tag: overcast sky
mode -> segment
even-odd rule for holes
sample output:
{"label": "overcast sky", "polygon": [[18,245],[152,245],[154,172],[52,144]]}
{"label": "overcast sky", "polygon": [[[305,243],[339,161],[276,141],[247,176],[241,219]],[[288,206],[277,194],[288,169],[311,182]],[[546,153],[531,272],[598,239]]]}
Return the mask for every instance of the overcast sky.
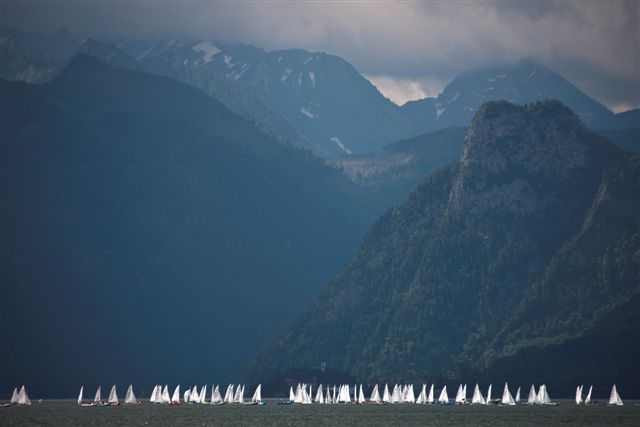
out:
{"label": "overcast sky", "polygon": [[428,95],[435,95],[458,73],[475,67],[527,57],[540,61],[569,79],[592,96],[617,111],[638,107],[640,103],[640,0],[537,0],[365,1],[284,1],[124,0],[0,0],[0,24],[27,30],[54,30],[64,26],[72,31],[95,35],[123,35],[143,38],[186,37],[249,43],[269,49],[297,47],[336,54],[351,62],[389,97],[398,103]]}

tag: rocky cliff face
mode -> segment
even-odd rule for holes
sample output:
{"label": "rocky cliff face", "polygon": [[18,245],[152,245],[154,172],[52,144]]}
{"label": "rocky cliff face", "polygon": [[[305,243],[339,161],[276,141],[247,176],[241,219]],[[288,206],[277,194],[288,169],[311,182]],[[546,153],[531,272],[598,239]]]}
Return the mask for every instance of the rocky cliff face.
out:
{"label": "rocky cliff face", "polygon": [[351,264],[330,284],[316,305],[274,349],[257,362],[261,369],[272,366],[278,371],[323,363],[366,380],[415,380],[490,375],[506,359],[537,349],[540,363],[544,366],[545,348],[551,343],[569,345],[573,340],[590,334],[600,321],[633,298],[638,291],[640,272],[640,200],[639,161],[587,130],[575,114],[558,102],[535,103],[522,107],[505,102],[491,102],[481,107],[467,132],[463,155],[458,163],[427,178],[403,206],[388,212],[371,230]]}

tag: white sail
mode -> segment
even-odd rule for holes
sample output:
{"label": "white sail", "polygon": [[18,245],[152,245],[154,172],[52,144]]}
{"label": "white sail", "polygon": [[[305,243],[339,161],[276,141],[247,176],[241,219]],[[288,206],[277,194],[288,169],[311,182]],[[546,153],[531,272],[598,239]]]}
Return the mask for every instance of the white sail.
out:
{"label": "white sail", "polygon": [[186,389],[184,393],[183,394],[183,402],[188,403],[190,401],[190,397],[191,391],[190,389]]}
{"label": "white sail", "polygon": [[18,392],[17,388],[14,387],[10,401],[11,404],[16,404],[18,400]]}
{"label": "white sail", "polygon": [[623,406],[623,402],[617,390],[617,388],[615,384],[612,387],[608,404],[611,405],[619,406]]}
{"label": "white sail", "polygon": [[200,397],[198,389],[196,385],[195,385],[191,388],[189,402],[196,403],[200,402],[199,401],[199,397]]}
{"label": "white sail", "polygon": [[423,383],[422,388],[417,398],[415,403],[418,404],[425,404],[426,402],[427,397],[426,394],[426,385],[424,384]]}
{"label": "white sail", "polygon": [[166,404],[171,402],[171,399],[169,394],[168,385],[165,385],[162,391],[161,396],[161,402]]}
{"label": "white sail", "polygon": [[293,388],[294,387],[290,386],[289,395],[289,400],[290,402],[294,402],[295,398],[295,394],[294,393]]}
{"label": "white sail", "polygon": [[484,397],[481,392],[478,384],[476,384],[474,390],[471,403],[473,404],[477,404],[484,405],[486,404]]}
{"label": "white sail", "polygon": [[362,404],[366,403],[365,395],[364,394],[362,384],[361,385],[360,383],[358,396],[357,403]]}
{"label": "white sail", "polygon": [[515,405],[515,402],[506,382],[505,383],[505,384],[501,401],[502,404],[511,406]]}
{"label": "white sail", "polygon": [[408,390],[405,402],[410,403],[415,403],[416,397],[415,399],[415,394],[413,384],[411,384],[408,386]]}
{"label": "white sail", "polygon": [[584,404],[587,405],[591,403],[591,398],[593,386],[590,386],[589,390],[585,399],[584,400]]}
{"label": "white sail", "polygon": [[461,384],[460,384],[458,389],[456,393],[455,402],[457,404],[462,404],[464,403],[463,396],[463,388]]}
{"label": "white sail", "polygon": [[83,384],[80,389],[79,394],[77,400],[77,404],[80,405],[82,404],[83,398]]}
{"label": "white sail", "polygon": [[488,388],[486,400],[486,405],[491,404],[492,386],[492,384],[490,384]]}
{"label": "white sail", "polygon": [[135,395],[133,391],[132,385],[130,384],[126,392],[124,402],[126,404],[136,404],[137,400]]}
{"label": "white sail", "polygon": [[549,395],[547,389],[546,384],[544,384],[541,386],[542,392],[542,398],[540,403],[547,405],[552,403]]}
{"label": "white sail", "polygon": [[252,394],[251,402],[254,403],[260,403],[262,402],[261,391],[261,384],[259,384],[256,388],[253,395]]}
{"label": "white sail", "polygon": [[378,404],[382,402],[377,384],[374,386],[369,399],[370,402]]}
{"label": "white sail", "polygon": [[117,386],[113,385],[110,391],[108,399],[108,403],[111,404],[118,404],[119,402],[119,400],[117,394],[116,387]]}
{"label": "white sail", "polygon": [[580,385],[576,387],[575,398],[576,405],[579,405],[583,403],[582,392],[582,385]]}
{"label": "white sail", "polygon": [[447,386],[445,385],[441,391],[441,392],[438,399],[438,403],[444,404],[448,404],[449,403],[449,399],[447,391]]}
{"label": "white sail", "polygon": [[527,401],[527,404],[532,405],[536,404],[537,402],[537,394],[535,388],[536,387],[532,384],[530,389]]}
{"label": "white sail", "polygon": [[518,387],[517,390],[515,400],[516,403],[519,403],[521,400],[521,387]]}
{"label": "white sail", "polygon": [[155,385],[150,396],[149,401],[149,402],[154,403],[156,403],[158,398],[158,385]]}
{"label": "white sail", "polygon": [[223,402],[223,399],[221,394],[219,390],[219,386],[215,384],[215,386],[212,390],[212,392],[211,403],[215,404],[219,404]]}
{"label": "white sail", "polygon": [[382,400],[386,403],[391,403],[391,396],[389,392],[388,386],[389,385],[385,384]]}
{"label": "white sail", "polygon": [[430,388],[429,393],[427,399],[427,403],[432,404],[435,402],[434,389],[434,384],[432,384]]}
{"label": "white sail", "polygon": [[330,387],[327,386],[327,390],[326,391],[324,400],[325,404],[333,404],[334,402],[332,398],[331,391]]}
{"label": "white sail", "polygon": [[100,403],[101,401],[101,386],[98,386],[94,397],[94,403]]}
{"label": "white sail", "polygon": [[15,402],[19,405],[31,405],[31,401],[27,393],[26,389],[24,385],[22,385],[18,393],[17,402]]}
{"label": "white sail", "polygon": [[241,395],[242,391],[241,385],[237,385],[235,391],[234,397],[233,398],[233,402],[236,403],[241,403],[242,399]]}
{"label": "white sail", "polygon": [[400,389],[399,385],[395,384],[393,389],[391,397],[391,403],[396,403],[401,402],[401,396]]}
{"label": "white sail", "polygon": [[233,384],[229,384],[226,389],[224,399],[224,403],[233,403],[234,391],[234,386]]}
{"label": "white sail", "polygon": [[177,385],[175,388],[171,398],[171,403],[174,404],[180,404],[180,385]]}
{"label": "white sail", "polygon": [[207,385],[204,385],[201,389],[198,401],[202,404],[207,404],[206,399]]}

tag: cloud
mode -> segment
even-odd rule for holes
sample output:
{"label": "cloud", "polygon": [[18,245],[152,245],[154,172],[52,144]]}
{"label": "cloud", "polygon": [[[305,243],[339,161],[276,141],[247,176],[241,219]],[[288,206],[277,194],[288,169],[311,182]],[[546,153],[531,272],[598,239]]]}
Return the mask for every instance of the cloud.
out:
{"label": "cloud", "polygon": [[591,95],[611,106],[640,105],[640,2],[635,0],[535,0],[386,1],[380,0],[339,2],[161,0],[0,0],[0,23],[31,30],[49,30],[66,27],[72,30],[97,35],[123,35],[142,38],[173,37],[203,38],[255,44],[269,49],[298,47],[329,52],[342,56],[385,88],[391,98],[415,96],[421,88],[427,94],[432,88],[420,82],[446,82],[461,71],[498,62],[508,62],[524,57],[532,58],[561,73]]}

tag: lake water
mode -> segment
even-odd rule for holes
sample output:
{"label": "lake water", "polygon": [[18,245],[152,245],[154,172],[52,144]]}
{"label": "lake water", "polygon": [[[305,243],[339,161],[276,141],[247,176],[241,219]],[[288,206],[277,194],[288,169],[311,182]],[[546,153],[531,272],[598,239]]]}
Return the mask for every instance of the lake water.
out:
{"label": "lake water", "polygon": [[224,406],[184,405],[172,407],[145,403],[141,405],[132,406],[80,408],[72,401],[59,401],[34,402],[31,407],[18,407],[0,408],[0,426],[53,426],[57,427],[78,426],[285,426],[490,426],[518,427],[525,426],[640,426],[640,407],[628,402],[622,407],[593,406],[587,407],[577,407],[572,401],[561,401],[558,407],[530,407],[526,406],[506,407],[389,405],[326,405],[288,406],[278,405],[271,401],[265,406]]}

